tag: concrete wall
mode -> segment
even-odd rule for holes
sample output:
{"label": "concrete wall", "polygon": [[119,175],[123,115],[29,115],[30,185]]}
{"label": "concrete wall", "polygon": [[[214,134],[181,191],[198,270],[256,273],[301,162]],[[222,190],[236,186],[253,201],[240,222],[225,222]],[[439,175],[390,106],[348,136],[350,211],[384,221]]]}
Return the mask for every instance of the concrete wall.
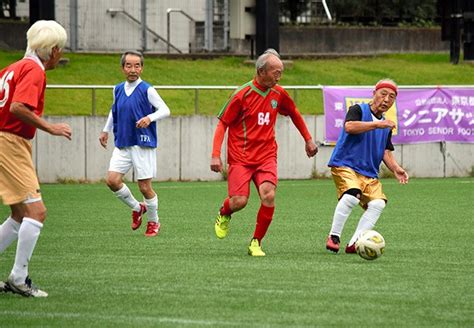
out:
{"label": "concrete wall", "polygon": [[[113,148],[113,135],[110,136],[109,147],[105,150],[99,144],[98,137],[105,123],[106,117],[45,117],[52,122],[68,122],[73,130],[73,141],[60,137],[54,137],[39,130],[33,144],[33,157],[41,183],[51,183],[70,179],[97,181],[105,177]],[[172,180],[222,180],[222,175],[209,171],[209,162],[211,154],[212,138],[217,121],[215,117],[201,116],[181,116],[164,119],[158,125],[159,146],[157,156],[157,181]],[[395,157],[412,177],[426,177],[469,176],[474,166],[474,144],[440,143],[396,145]],[[314,176],[331,176],[326,165],[334,147],[322,146],[315,158],[308,159],[305,153],[303,140],[289,118],[280,116],[277,121],[276,136],[279,145],[278,154],[279,175],[280,179],[305,179]],[[324,141],[324,116],[305,116],[308,127],[316,141]],[[133,172],[128,172],[127,179],[134,180]],[[225,154],[226,150],[224,145],[222,154]]]}
{"label": "concrete wall", "polygon": [[28,23],[24,22],[16,21],[8,22],[0,22],[0,49],[8,49],[25,50],[27,45],[26,38],[26,33],[29,27]]}
{"label": "concrete wall", "polygon": [[[293,26],[281,26],[280,31],[280,53],[287,57],[309,55],[370,55],[388,53],[435,52],[449,51],[449,42],[441,41],[441,28],[398,28],[376,27],[336,27],[314,26],[301,27]],[[237,53],[250,54],[251,45],[249,40],[230,39],[231,51]]]}
{"label": "concrete wall", "polygon": [[449,42],[445,42],[441,41],[441,30],[438,28],[399,28],[365,27],[280,27],[280,51],[284,54],[300,53],[339,54],[366,54],[389,53],[423,52],[449,51]]}

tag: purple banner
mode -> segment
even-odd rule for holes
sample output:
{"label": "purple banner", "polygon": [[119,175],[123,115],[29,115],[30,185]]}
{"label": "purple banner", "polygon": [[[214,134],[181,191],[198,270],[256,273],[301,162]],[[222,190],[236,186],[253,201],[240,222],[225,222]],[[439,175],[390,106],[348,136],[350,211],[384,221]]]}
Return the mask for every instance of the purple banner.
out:
{"label": "purple banner", "polygon": [[[439,87],[428,89],[400,89],[395,103],[385,114],[385,118],[394,121],[397,126],[392,135],[392,143],[400,144],[448,141],[466,143],[474,143],[474,88]],[[335,142],[344,123],[345,115],[349,107],[357,103],[367,103],[372,99],[373,89],[342,87],[323,87],[326,134],[326,142]]]}

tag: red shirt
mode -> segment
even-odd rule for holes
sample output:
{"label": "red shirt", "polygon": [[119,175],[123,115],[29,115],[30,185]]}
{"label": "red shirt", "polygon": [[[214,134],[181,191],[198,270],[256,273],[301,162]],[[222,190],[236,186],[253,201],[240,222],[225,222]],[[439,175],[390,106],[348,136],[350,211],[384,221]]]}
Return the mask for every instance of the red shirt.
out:
{"label": "red shirt", "polygon": [[4,131],[15,134],[27,139],[32,139],[36,133],[36,128],[23,122],[10,112],[10,107],[13,102],[17,102],[22,103],[32,110],[36,115],[41,116],[44,109],[44,97],[46,85],[46,75],[44,69],[37,58],[27,57],[12,64],[0,71],[0,131]]}
{"label": "red shirt", "polygon": [[259,164],[272,157],[276,158],[277,154],[277,146],[274,129],[278,112],[285,116],[289,115],[295,123],[296,118],[301,119],[296,121],[303,122],[303,127],[297,126],[306,141],[311,137],[294,103],[288,94],[281,86],[277,85],[270,89],[259,86],[255,79],[237,89],[219,113],[218,117],[228,128],[228,164],[241,164],[248,165]]}

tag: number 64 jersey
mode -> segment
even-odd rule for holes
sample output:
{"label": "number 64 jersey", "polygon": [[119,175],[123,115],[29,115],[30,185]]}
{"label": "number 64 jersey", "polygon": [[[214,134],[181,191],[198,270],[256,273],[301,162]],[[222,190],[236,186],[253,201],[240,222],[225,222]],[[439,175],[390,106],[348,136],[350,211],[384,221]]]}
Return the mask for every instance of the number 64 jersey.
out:
{"label": "number 64 jersey", "polygon": [[217,117],[228,127],[228,164],[253,165],[260,164],[272,157],[277,158],[277,145],[275,137],[275,124],[278,113],[286,116],[290,116],[293,122],[305,140],[306,141],[312,138],[301,115],[298,111],[293,101],[284,88],[278,85],[268,89],[259,85],[255,79],[238,88],[223,107]]}

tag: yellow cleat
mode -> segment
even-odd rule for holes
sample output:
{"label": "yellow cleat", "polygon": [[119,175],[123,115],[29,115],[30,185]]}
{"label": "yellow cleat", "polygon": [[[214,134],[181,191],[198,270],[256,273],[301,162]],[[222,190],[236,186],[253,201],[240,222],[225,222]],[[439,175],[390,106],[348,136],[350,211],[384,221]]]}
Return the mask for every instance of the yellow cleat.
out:
{"label": "yellow cleat", "polygon": [[264,256],[266,255],[262,250],[258,240],[256,239],[252,239],[250,244],[248,248],[248,254],[251,256]]}
{"label": "yellow cleat", "polygon": [[215,227],[215,231],[217,238],[222,239],[226,237],[229,231],[229,226],[231,217],[226,215],[222,215],[218,214],[216,218]]}

